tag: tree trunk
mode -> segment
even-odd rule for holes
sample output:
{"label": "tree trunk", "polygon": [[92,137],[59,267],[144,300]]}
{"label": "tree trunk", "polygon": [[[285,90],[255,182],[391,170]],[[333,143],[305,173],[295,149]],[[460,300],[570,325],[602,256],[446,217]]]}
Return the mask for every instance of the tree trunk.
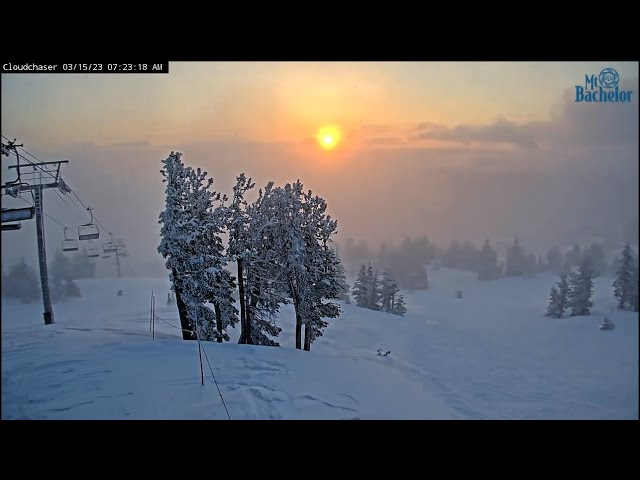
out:
{"label": "tree trunk", "polygon": [[217,340],[218,344],[223,342],[223,336],[222,317],[222,313],[220,308],[219,303],[215,302],[214,305],[216,320],[216,326],[218,333]]}
{"label": "tree trunk", "polygon": [[238,276],[238,284],[240,308],[240,326],[241,330],[240,335],[239,344],[247,344],[247,338],[251,336],[248,333],[248,323],[246,312],[246,301],[244,280],[243,269],[243,263],[242,259],[238,258],[237,260]]}
{"label": "tree trunk", "polygon": [[[182,300],[181,295],[181,289],[177,287],[174,283],[176,302],[178,309],[183,338],[183,340],[195,340],[195,338],[191,333],[192,328],[188,319],[187,310],[186,306]],[[173,273],[174,279],[178,276],[174,268]]]}
{"label": "tree trunk", "polygon": [[[248,303],[247,314],[249,310],[255,313],[256,309],[258,300],[260,293],[259,289],[255,289],[252,294],[251,299]],[[247,333],[246,344],[254,344],[252,334],[253,324],[251,323],[251,319],[249,315],[247,317]]]}
{"label": "tree trunk", "polygon": [[305,351],[310,351],[311,341],[311,326],[307,323],[305,326],[304,348]]}
{"label": "tree trunk", "polygon": [[296,311],[296,349],[302,349],[302,322],[300,314]]}
{"label": "tree trunk", "polygon": [[302,317],[301,319],[299,300],[296,290],[291,280],[290,279],[289,284],[292,299],[294,304],[296,319],[296,349],[302,349]]}
{"label": "tree trunk", "polygon": [[245,313],[245,319],[243,343],[246,344],[253,344],[252,333],[252,308],[256,308],[257,300],[255,292],[252,288],[250,278],[251,273],[248,267],[246,268],[247,282],[243,288],[245,293],[244,295]]}

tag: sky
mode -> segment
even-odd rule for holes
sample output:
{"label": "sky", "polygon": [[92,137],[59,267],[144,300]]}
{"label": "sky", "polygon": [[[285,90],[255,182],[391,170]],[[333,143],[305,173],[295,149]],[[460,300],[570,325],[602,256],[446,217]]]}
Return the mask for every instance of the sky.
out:
{"label": "sky", "polygon": [[[41,161],[68,159],[62,175],[84,202],[92,206],[101,222],[130,245],[132,271],[141,272],[159,263],[157,218],[164,204],[159,162],[173,150],[182,151],[186,164],[208,170],[218,191],[230,193],[235,176],[243,171],[261,186],[272,180],[279,184],[299,180],[326,199],[330,210],[339,223],[339,239],[362,238],[375,245],[382,241],[399,241],[403,235],[425,234],[437,241],[463,240],[504,242],[516,234],[531,248],[547,248],[553,243],[571,243],[587,236],[608,236],[614,242],[637,240],[638,206],[638,63],[615,62],[203,62],[171,62],[169,74],[2,74],[2,134],[21,143]],[[633,91],[630,103],[575,103],[575,85],[585,85],[585,75],[597,75],[608,66],[619,72],[619,89]],[[35,257],[35,236],[31,222],[25,222],[21,231],[2,234],[2,265],[19,256]],[[89,220],[81,210],[66,205],[52,191],[46,193],[46,212],[72,229]],[[332,150],[322,149],[315,138],[320,127],[335,124],[342,138]],[[62,238],[62,228],[49,220],[47,228],[50,256]],[[15,176],[5,168],[16,161],[2,156],[3,183]],[[2,197],[3,207],[21,205],[21,201]]]}

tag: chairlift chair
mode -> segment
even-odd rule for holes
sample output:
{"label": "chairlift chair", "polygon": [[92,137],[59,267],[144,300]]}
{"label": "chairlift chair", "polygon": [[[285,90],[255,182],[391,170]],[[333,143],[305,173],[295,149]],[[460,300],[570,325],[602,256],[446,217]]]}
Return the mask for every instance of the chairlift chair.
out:
{"label": "chairlift chair", "polygon": [[1,230],[4,231],[20,230],[22,226],[22,225],[19,221],[18,223],[14,223],[4,224],[1,225]]}
{"label": "chairlift chair", "polygon": [[62,246],[62,250],[65,252],[70,251],[77,251],[78,249],[78,245],[76,240],[74,239],[68,239],[66,233],[67,229],[65,226],[64,231],[64,238]]}
{"label": "chairlift chair", "polygon": [[99,253],[98,249],[94,248],[89,248],[87,252],[87,256],[91,258],[95,258],[100,257],[100,253]]}
{"label": "chairlift chair", "polygon": [[91,240],[99,238],[99,231],[98,227],[94,222],[93,218],[93,214],[90,207],[86,209],[91,213],[91,220],[89,223],[78,226],[78,240]]}
{"label": "chairlift chair", "polygon": [[113,253],[117,251],[118,247],[112,242],[106,242],[103,246],[103,251],[105,254],[109,253]]}

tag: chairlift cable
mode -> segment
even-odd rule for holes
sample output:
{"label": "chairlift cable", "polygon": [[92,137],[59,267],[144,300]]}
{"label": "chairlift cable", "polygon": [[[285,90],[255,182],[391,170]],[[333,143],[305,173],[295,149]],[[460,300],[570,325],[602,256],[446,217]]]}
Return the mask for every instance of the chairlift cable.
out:
{"label": "chairlift cable", "polygon": [[[51,220],[59,225],[64,228],[70,228],[68,227],[59,221],[47,214],[48,213],[43,212],[44,215]],[[22,197],[15,197],[22,200],[31,206],[35,208],[35,205]]]}
{"label": "chairlift cable", "polygon": [[[21,157],[33,167],[37,169],[42,173],[46,174],[55,179],[57,177],[53,173],[46,170],[40,166],[35,164],[30,160],[24,157]],[[68,189],[75,197],[82,206],[87,210],[90,208],[82,201],[74,190],[67,184]],[[32,158],[39,162],[42,162],[38,157],[32,154],[28,151],[22,146],[16,146],[16,148],[20,148],[21,150]],[[104,231],[108,231],[94,214],[91,221],[97,223]],[[12,143],[10,139],[4,135],[1,135],[7,142]],[[63,202],[68,205],[68,204],[56,191],[56,193]],[[58,223],[62,224],[53,219],[45,214],[45,215]],[[75,206],[77,206],[73,200],[72,200]]]}

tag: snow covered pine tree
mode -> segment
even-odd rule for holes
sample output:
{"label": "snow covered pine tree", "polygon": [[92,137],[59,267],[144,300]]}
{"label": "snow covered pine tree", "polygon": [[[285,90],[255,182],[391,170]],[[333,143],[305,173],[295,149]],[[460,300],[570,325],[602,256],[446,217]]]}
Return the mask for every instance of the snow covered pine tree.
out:
{"label": "snow covered pine tree", "polygon": [[618,301],[618,309],[623,310],[631,310],[638,311],[638,268],[635,264],[635,255],[628,242],[623,249],[616,273],[616,278],[613,284],[615,297]]}
{"label": "snow covered pine tree", "polygon": [[479,254],[477,270],[478,270],[478,280],[494,280],[500,277],[500,271],[498,266],[497,253],[491,246],[487,238],[483,247]]}
{"label": "snow covered pine tree", "polygon": [[559,310],[558,305],[558,300],[559,296],[558,291],[555,285],[551,287],[549,303],[546,314],[547,317],[561,318],[562,314]]}
{"label": "snow covered pine tree", "polygon": [[607,331],[612,330],[616,327],[615,326],[605,315],[605,317],[603,321],[600,326],[600,329],[603,330]]}
{"label": "snow covered pine tree", "polygon": [[236,184],[233,188],[233,194],[231,203],[228,209],[227,228],[229,233],[228,256],[236,261],[238,274],[238,285],[240,312],[240,337],[238,343],[243,344],[252,343],[251,324],[247,320],[246,310],[247,308],[247,296],[245,290],[245,268],[246,258],[249,253],[247,241],[247,232],[249,225],[249,216],[247,212],[247,203],[244,197],[245,193],[256,185],[251,181],[251,178],[247,179],[243,172],[236,179]]}
{"label": "snow covered pine tree", "polygon": [[302,349],[302,329],[305,325],[305,349],[309,350],[313,340],[322,334],[322,329],[328,324],[321,318],[334,318],[340,314],[339,305],[322,301],[338,294],[339,288],[335,265],[335,255],[328,245],[330,238],[335,232],[337,223],[325,215],[326,203],[322,198],[312,195],[311,190],[304,195],[301,182],[297,181],[282,188],[273,188],[272,184],[268,184],[262,199],[262,208],[269,212],[270,220],[262,235],[270,240],[272,250],[277,257],[276,262],[280,271],[276,276],[286,282],[288,295],[292,300],[296,315],[296,348]]}
{"label": "snow covered pine tree", "polygon": [[340,287],[340,291],[335,298],[339,300],[342,300],[349,304],[349,286],[346,280],[346,275],[344,267],[339,257],[337,250],[335,250],[337,266],[336,264],[337,275]]}
{"label": "snow covered pine tree", "polygon": [[381,284],[381,310],[387,312],[393,312],[393,308],[395,305],[395,295],[400,291],[393,276],[386,270],[383,273]]}
{"label": "snow covered pine tree", "polygon": [[395,302],[393,310],[394,315],[404,316],[407,310],[405,304],[404,300],[403,295],[399,295],[399,296]]}
{"label": "snow covered pine tree", "polygon": [[54,259],[50,267],[52,280],[51,285],[51,294],[53,302],[62,301],[74,297],[81,297],[81,293],[79,287],[73,278],[73,265],[70,259],[64,255],[62,251],[58,249],[55,254]]}
{"label": "snow covered pine tree", "polygon": [[335,249],[328,247],[332,236],[337,232],[337,222],[325,213],[327,206],[325,200],[318,196],[313,196],[310,189],[304,196],[305,213],[307,229],[305,235],[306,257],[311,283],[308,287],[307,299],[304,303],[305,309],[305,325],[304,350],[309,351],[314,340],[323,334],[323,329],[329,324],[322,318],[337,318],[341,312],[339,305],[331,302],[324,302],[323,300],[336,298],[342,289],[338,268],[339,263]]}
{"label": "snow covered pine tree", "polygon": [[568,296],[568,301],[571,308],[571,316],[585,316],[590,315],[590,310],[593,305],[591,298],[593,294],[593,280],[595,273],[589,256],[583,256],[578,271],[571,274],[570,279],[570,288]]}
{"label": "snow covered pine tree", "polygon": [[280,346],[272,337],[277,337],[282,330],[275,324],[280,305],[290,303],[285,294],[288,285],[279,261],[279,252],[274,249],[275,240],[271,228],[275,226],[274,214],[276,206],[271,202],[270,194],[274,184],[270,182],[264,190],[260,189],[258,199],[252,204],[246,207],[247,223],[245,230],[243,242],[245,252],[243,256],[245,302],[246,308],[246,326],[245,343],[259,345]]}
{"label": "snow covered pine tree", "polygon": [[546,316],[556,318],[561,318],[566,310],[568,301],[569,285],[567,281],[567,274],[562,274],[559,282],[551,288],[550,300],[547,311]]}
{"label": "snow covered pine tree", "polygon": [[356,306],[366,308],[367,304],[368,293],[368,285],[367,274],[365,265],[361,265],[358,275],[353,287],[353,295],[356,301]]}
{"label": "snow covered pine tree", "polygon": [[[209,190],[213,181],[209,179],[203,186],[207,173],[184,166],[180,153],[172,153],[163,161],[164,167],[161,172],[167,185],[164,211],[160,213],[161,241],[158,250],[166,260],[176,297],[184,339],[198,338],[192,333],[197,331],[203,340],[215,339],[219,342],[229,338],[225,330],[238,321],[233,299],[234,280],[225,268],[226,261],[220,236],[226,221],[223,209],[213,209],[213,202],[222,200],[220,194]],[[208,302],[214,305],[215,313],[204,305]]]}
{"label": "snow covered pine tree", "polygon": [[366,308],[374,310],[380,310],[381,290],[381,286],[380,282],[378,278],[377,269],[374,274],[372,267],[370,262],[369,264],[366,277],[368,284],[367,289],[367,293]]}

